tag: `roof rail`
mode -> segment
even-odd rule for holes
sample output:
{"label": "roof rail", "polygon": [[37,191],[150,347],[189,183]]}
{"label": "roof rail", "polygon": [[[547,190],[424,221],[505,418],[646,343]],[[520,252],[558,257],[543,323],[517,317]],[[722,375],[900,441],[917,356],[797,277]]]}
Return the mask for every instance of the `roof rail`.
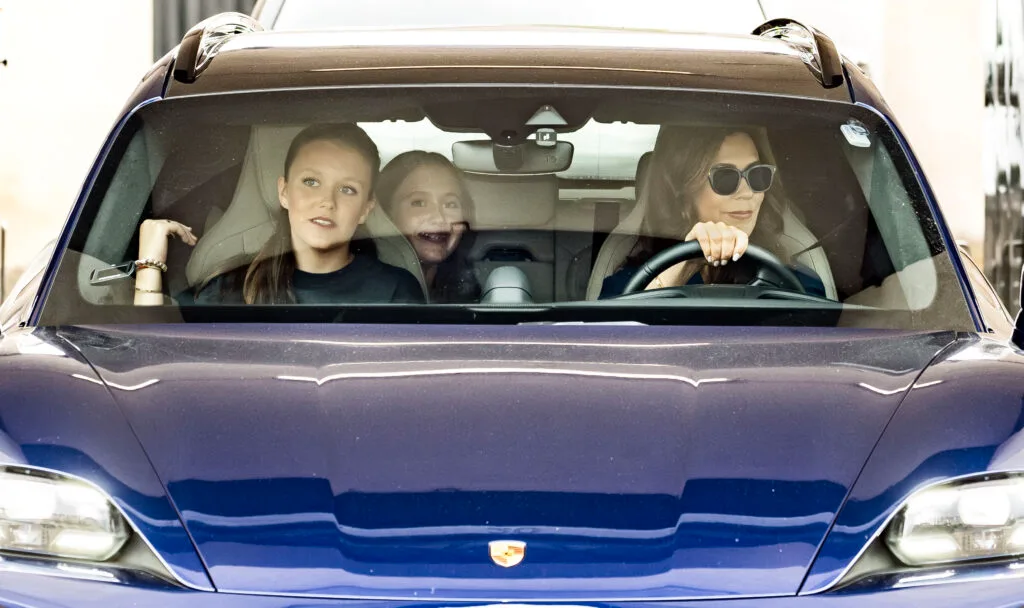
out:
{"label": "roof rail", "polygon": [[198,76],[227,41],[235,35],[252,32],[264,31],[263,25],[248,15],[236,12],[224,12],[208,18],[194,26],[185,34],[178,48],[173,73],[175,79],[184,83],[194,82]]}
{"label": "roof rail", "polygon": [[833,41],[827,36],[811,27],[789,18],[778,18],[767,21],[752,32],[753,35],[781,39],[801,52],[804,60],[816,75],[824,88],[832,88],[842,85],[844,78],[842,60]]}

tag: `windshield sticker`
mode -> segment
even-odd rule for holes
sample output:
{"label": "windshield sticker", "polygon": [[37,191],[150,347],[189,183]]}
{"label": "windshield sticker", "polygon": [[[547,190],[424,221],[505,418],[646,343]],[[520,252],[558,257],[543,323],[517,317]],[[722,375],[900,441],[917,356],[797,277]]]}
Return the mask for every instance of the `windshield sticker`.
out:
{"label": "windshield sticker", "polygon": [[841,131],[849,144],[855,147],[867,148],[871,146],[871,143],[868,131],[863,124],[852,120],[841,126]]}

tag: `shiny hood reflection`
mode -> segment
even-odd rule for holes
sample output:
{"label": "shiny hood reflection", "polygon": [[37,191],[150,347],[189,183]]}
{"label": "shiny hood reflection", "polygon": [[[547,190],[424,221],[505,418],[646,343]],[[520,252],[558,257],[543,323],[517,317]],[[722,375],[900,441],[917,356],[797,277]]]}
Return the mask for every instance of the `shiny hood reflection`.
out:
{"label": "shiny hood reflection", "polygon": [[128,386],[109,381],[105,382],[80,374],[71,374],[71,377],[84,381],[100,385],[105,385],[118,390],[129,391],[136,391],[153,385],[160,381],[157,379],[149,379],[135,385]]}
{"label": "shiny hood reflection", "polygon": [[[667,380],[685,383],[695,388],[703,384],[711,384],[729,382],[729,378],[709,378],[697,379],[677,374],[634,371],[618,371],[597,369],[600,365],[594,364],[590,365],[595,369],[573,368],[556,362],[518,367],[494,364],[490,367],[480,366],[478,361],[463,361],[459,367],[440,367],[428,365],[411,369],[387,371],[374,371],[364,370],[332,373],[323,377],[293,376],[283,375],[276,378],[280,380],[302,382],[312,382],[320,386],[337,380],[399,378],[499,374],[532,374],[586,377],[599,377],[630,380]],[[620,365],[606,367],[626,370],[647,366]],[[381,365],[372,364],[376,369]]]}
{"label": "shiny hood reflection", "polygon": [[[121,330],[72,329],[66,333],[107,382],[164,482],[219,590],[323,596],[416,599],[428,592],[434,600],[583,600],[596,598],[667,599],[792,594],[797,590],[840,505],[892,413],[926,364],[952,339],[952,335],[792,329],[623,327],[479,327],[455,337],[446,327],[340,326],[146,327]],[[493,539],[527,543],[524,562],[508,569],[495,565],[487,550]]]}

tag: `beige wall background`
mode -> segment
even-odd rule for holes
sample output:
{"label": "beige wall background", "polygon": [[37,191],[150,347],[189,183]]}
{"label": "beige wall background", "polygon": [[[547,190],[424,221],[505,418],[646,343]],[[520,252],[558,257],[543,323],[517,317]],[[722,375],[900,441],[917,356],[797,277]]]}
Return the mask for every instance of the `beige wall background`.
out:
{"label": "beige wall background", "polygon": [[[8,226],[8,289],[14,284],[14,273],[59,232],[97,152],[128,95],[152,62],[152,1],[146,0],[0,0],[0,58],[7,57],[9,66],[0,70],[0,220]],[[979,263],[984,235],[983,137],[984,33],[985,0],[762,0],[770,16],[792,16],[831,35],[843,53],[866,66],[891,105],[922,164],[957,239],[967,240]]]}
{"label": "beige wall background", "polygon": [[18,272],[48,241],[58,235],[92,163],[124,103],[152,62],[152,2],[148,0],[0,0],[0,58],[8,59],[8,67],[0,67],[0,220],[7,225],[7,289],[11,288]]}

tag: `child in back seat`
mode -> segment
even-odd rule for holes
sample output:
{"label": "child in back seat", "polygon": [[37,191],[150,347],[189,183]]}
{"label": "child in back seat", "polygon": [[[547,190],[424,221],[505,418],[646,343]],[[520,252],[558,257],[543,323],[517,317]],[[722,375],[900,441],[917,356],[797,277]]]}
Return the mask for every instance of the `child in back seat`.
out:
{"label": "child in back seat", "polygon": [[420,261],[428,288],[430,301],[437,303],[465,303],[479,301],[481,289],[467,257],[474,239],[469,220],[473,214],[473,203],[459,169],[441,154],[416,150],[403,153],[392,159],[382,171],[376,191],[382,207],[414,248]]}

